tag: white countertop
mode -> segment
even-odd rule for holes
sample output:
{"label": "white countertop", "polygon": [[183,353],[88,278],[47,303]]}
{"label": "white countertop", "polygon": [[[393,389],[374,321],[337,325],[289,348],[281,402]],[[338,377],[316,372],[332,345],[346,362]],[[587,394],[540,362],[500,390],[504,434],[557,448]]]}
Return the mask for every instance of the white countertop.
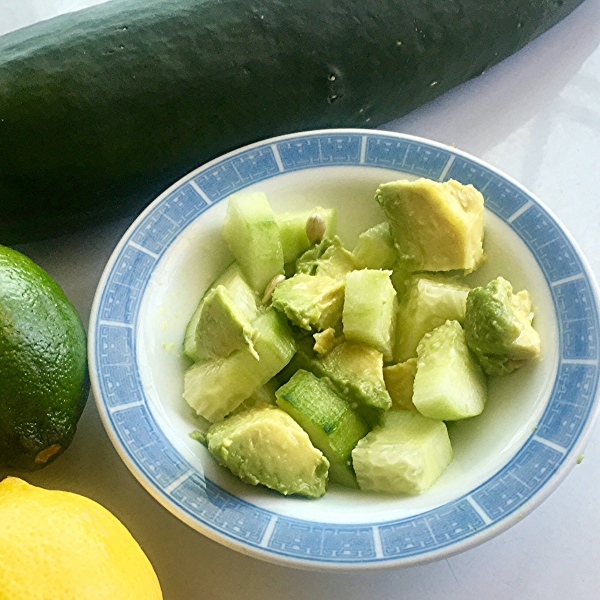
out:
{"label": "white countertop", "polygon": [[[205,598],[224,600],[284,599],[339,600],[379,599],[430,600],[595,600],[600,598],[600,429],[594,430],[583,461],[539,508],[511,529],[483,545],[449,559],[411,569],[334,575],[293,570],[269,564],[235,553],[200,535],[174,517],[145,491],[121,461],[105,432],[91,396],[72,445],[64,456],[44,470],[25,477],[33,484],[80,493],[95,499],[117,515],[143,547],[157,571],[166,600]],[[456,88],[435,101],[382,128],[438,140],[478,156],[521,182],[549,206],[572,234],[600,279],[600,0],[588,0],[567,19],[514,56],[473,81]],[[96,285],[110,253],[130,221],[126,220],[58,239],[19,247],[57,279],[87,322]],[[0,0],[0,34],[60,13],[99,3],[99,0]]]}

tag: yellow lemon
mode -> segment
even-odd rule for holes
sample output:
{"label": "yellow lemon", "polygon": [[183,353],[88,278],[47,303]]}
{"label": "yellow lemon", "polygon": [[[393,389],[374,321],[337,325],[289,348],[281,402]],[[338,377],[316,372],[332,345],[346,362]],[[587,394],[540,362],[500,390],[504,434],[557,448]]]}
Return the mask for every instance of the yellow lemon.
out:
{"label": "yellow lemon", "polygon": [[157,577],[147,557],[128,531],[112,514],[94,501],[74,493],[46,490],[29,484],[18,478],[8,477],[0,482],[0,600],[162,600],[162,594]]}

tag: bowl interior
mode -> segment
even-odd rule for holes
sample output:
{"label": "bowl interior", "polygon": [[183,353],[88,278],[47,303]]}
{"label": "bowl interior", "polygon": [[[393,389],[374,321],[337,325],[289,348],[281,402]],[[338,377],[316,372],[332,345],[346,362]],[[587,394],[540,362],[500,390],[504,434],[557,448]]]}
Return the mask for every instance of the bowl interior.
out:
{"label": "bowl interior", "polygon": [[[489,262],[468,278],[474,286],[501,275],[512,282],[516,290],[527,288],[533,298],[536,325],[542,340],[542,356],[509,377],[491,379],[488,405],[481,416],[453,424],[449,428],[455,454],[454,462],[428,492],[417,497],[393,497],[347,489],[331,484],[325,497],[316,502],[281,496],[268,490],[245,485],[215,463],[204,447],[187,435],[198,426],[197,420],[182,398],[184,370],[191,364],[180,352],[185,327],[203,292],[233,259],[220,233],[226,207],[226,201],[211,206],[178,237],[159,261],[152,274],[141,305],[137,344],[141,380],[152,412],[168,439],[197,470],[219,486],[255,505],[279,514],[305,518],[315,521],[346,523],[378,522],[424,512],[465,494],[485,481],[511,459],[533,431],[546,405],[555,378],[558,361],[557,320],[545,277],[531,252],[512,229],[490,211],[486,211],[485,244]],[[338,233],[348,248],[352,249],[360,232],[385,219],[374,198],[378,184],[402,178],[415,179],[410,174],[378,168],[338,166],[285,173],[246,187],[248,191],[265,191],[275,212],[299,210],[317,205],[337,207],[339,217]]]}

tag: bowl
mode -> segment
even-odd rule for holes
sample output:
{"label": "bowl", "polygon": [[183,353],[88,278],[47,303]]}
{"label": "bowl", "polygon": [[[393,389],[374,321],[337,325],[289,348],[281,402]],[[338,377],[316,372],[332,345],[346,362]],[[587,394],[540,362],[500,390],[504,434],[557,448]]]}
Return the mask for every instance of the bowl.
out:
{"label": "bowl", "polygon": [[[261,559],[290,566],[318,570],[367,569],[416,565],[456,554],[492,538],[527,515],[554,490],[580,458],[597,410],[599,331],[596,284],[584,257],[564,227],[536,197],[500,171],[458,150],[434,142],[401,134],[366,130],[340,129],[298,133],[274,138],[239,149],[198,168],[163,193],[137,218],[118,244],[105,269],[94,300],[89,331],[90,366],[94,395],[106,430],[123,461],[152,496],[189,526],[230,548]],[[518,290],[526,288],[533,298],[536,326],[542,341],[542,355],[510,376],[491,379],[489,399],[482,415],[449,426],[456,459],[430,490],[419,496],[387,496],[330,485],[327,494],[319,500],[285,497],[264,488],[244,484],[219,465],[189,433],[197,427],[195,416],[182,398],[183,375],[188,364],[181,351],[184,329],[204,290],[233,259],[220,233],[229,194],[240,191],[265,191],[275,212],[322,206],[338,207],[338,231],[347,247],[352,248],[360,232],[384,219],[373,195],[379,183],[420,177],[474,184],[484,195],[486,264],[469,277],[474,285],[502,275]]]}

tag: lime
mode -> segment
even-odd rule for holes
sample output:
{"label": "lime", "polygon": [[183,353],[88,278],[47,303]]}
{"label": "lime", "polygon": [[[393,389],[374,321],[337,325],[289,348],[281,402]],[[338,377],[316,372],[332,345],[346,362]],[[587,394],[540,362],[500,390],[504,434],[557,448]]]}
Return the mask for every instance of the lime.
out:
{"label": "lime", "polygon": [[85,331],[76,310],[57,283],[41,268],[24,255],[10,248],[0,247],[0,468],[31,470],[43,467],[65,450],[72,440],[89,392],[89,381],[87,371]]}
{"label": "lime", "polygon": [[158,579],[150,562],[138,544],[121,522],[105,508],[88,498],[74,493],[42,489],[14,477],[8,477],[0,482],[0,600],[162,600],[162,595]]}

